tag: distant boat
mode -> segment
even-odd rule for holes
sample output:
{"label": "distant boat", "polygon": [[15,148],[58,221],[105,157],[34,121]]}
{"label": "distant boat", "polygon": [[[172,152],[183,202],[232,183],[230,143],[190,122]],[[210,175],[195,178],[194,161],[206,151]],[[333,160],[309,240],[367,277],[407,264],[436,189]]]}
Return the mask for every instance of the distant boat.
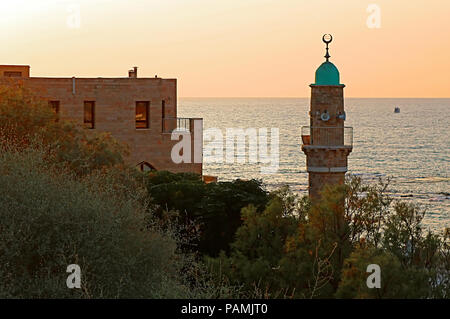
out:
{"label": "distant boat", "polygon": [[399,107],[395,107],[394,112],[395,113],[400,113],[400,108]]}

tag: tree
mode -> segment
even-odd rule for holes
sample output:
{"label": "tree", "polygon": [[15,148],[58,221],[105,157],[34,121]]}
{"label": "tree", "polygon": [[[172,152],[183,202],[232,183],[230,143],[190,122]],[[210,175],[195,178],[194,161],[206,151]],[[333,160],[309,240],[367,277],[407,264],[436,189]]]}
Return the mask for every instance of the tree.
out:
{"label": "tree", "polygon": [[79,125],[69,121],[56,121],[56,116],[46,101],[38,97],[30,90],[26,88],[21,84],[16,82],[8,86],[0,86],[0,147],[11,146],[17,149],[23,149],[31,145],[44,149],[49,162],[57,163],[66,166],[78,175],[85,175],[96,169],[103,169],[118,165],[124,165],[123,157],[127,155],[127,149],[125,145],[117,141],[108,133],[99,133],[94,131],[86,130]]}
{"label": "tree", "polygon": [[[342,271],[342,278],[338,289],[336,293],[336,297],[341,298],[375,298],[379,299],[384,298],[423,298],[427,297],[430,290],[428,282],[429,278],[426,270],[422,268],[405,268],[395,255],[382,249],[367,247],[362,246],[355,250],[345,262],[345,265]],[[366,281],[370,273],[367,272],[367,267],[372,264],[380,265],[381,273],[381,288],[369,288]]]}
{"label": "tree", "polygon": [[[46,161],[44,152],[28,148],[20,151],[8,150],[0,153],[0,219],[0,297],[5,298],[187,298],[207,295],[204,289],[187,283],[188,276],[182,269],[193,269],[197,266],[177,250],[177,239],[173,234],[161,231],[145,210],[139,199],[144,193],[135,187],[134,192],[124,193],[117,186],[117,181],[125,179],[126,172],[118,172],[111,170],[106,173],[99,171],[82,178],[74,176],[70,170],[65,170]],[[81,289],[69,289],[66,285],[66,267],[71,264],[80,265],[82,274]],[[131,185],[134,177],[128,176]],[[144,225],[154,225],[149,228]]]}
{"label": "tree", "polygon": [[[321,200],[313,203],[303,199],[278,191],[271,194],[271,200],[261,214],[252,205],[242,210],[244,224],[237,230],[235,240],[231,245],[231,252],[207,261],[220,281],[228,281],[236,285],[241,284],[246,292],[252,297],[327,298],[442,298],[449,295],[449,237],[431,233],[423,234],[422,227],[423,212],[414,206],[392,200],[386,193],[387,184],[382,182],[376,185],[364,185],[359,178],[350,178],[345,185],[326,187],[321,194]],[[378,264],[382,270],[382,285],[380,289],[367,288],[367,265]]]}
{"label": "tree", "polygon": [[240,211],[244,207],[252,203],[258,210],[263,209],[268,200],[268,194],[263,188],[261,182],[254,180],[247,181],[237,180],[230,182],[224,182],[205,184],[198,175],[186,173],[172,173],[163,171],[150,173],[144,178],[148,193],[151,198],[152,208],[156,210],[158,216],[164,219],[174,219],[191,240],[188,246],[202,254],[217,256],[221,250],[229,251],[229,244],[233,241],[236,231],[242,223]]}
{"label": "tree", "polygon": [[252,205],[242,209],[243,225],[237,230],[235,240],[231,246],[230,257],[223,252],[218,258],[207,258],[209,266],[218,278],[225,276],[230,283],[237,285],[244,284],[246,292],[253,297],[269,297],[273,298],[290,294],[296,291],[291,288],[296,287],[292,281],[293,275],[289,273],[290,269],[283,262],[288,238],[295,235],[299,221],[303,216],[290,209],[294,206],[282,200],[290,197],[280,197],[278,193],[273,195],[265,210],[261,213]]}

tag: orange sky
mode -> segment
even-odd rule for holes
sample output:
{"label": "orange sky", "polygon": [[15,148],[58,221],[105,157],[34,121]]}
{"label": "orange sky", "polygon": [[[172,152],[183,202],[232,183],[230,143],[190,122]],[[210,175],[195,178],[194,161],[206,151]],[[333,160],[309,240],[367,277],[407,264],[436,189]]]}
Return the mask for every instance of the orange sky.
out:
{"label": "orange sky", "polygon": [[[333,33],[334,40],[330,47],[331,59],[341,71],[341,82],[347,85],[346,97],[450,97],[450,1],[444,0],[175,0],[0,0],[0,64],[30,64],[32,76],[126,76],[128,69],[135,65],[139,66],[139,76],[177,77],[179,96],[193,97],[304,97],[310,94],[309,84],[313,82],[315,70],[324,59],[324,44],[320,41],[323,33]],[[366,23],[370,13],[365,10],[372,2],[381,8],[381,28],[369,28]],[[80,26],[76,26],[76,7],[72,4],[80,4]]]}

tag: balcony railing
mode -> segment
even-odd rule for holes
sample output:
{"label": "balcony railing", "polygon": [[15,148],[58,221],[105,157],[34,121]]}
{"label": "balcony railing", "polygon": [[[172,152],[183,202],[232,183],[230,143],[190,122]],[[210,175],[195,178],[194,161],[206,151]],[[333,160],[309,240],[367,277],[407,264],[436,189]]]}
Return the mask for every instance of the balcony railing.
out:
{"label": "balcony railing", "polygon": [[199,120],[201,119],[185,118],[163,118],[162,128],[164,133],[170,133],[174,131],[181,132],[191,132],[193,128],[194,124],[194,120]]}
{"label": "balcony railing", "polygon": [[336,146],[353,147],[353,127],[317,127],[303,126],[301,130],[302,141],[304,146],[326,146],[331,147]]}

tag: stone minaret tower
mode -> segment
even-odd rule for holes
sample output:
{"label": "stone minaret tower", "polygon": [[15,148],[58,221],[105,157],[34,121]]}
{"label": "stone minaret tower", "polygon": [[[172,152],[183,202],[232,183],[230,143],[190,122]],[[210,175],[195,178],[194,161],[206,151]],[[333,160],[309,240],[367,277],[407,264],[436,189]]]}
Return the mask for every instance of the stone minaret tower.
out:
{"label": "stone minaret tower", "polygon": [[302,139],[303,143],[302,148],[307,157],[307,170],[309,174],[309,194],[312,199],[319,199],[322,188],[327,184],[343,184],[347,170],[347,158],[352,150],[352,145],[353,135],[351,127],[345,127],[344,123],[346,116],[344,109],[344,103],[343,90],[346,85],[340,84],[340,77],[339,72],[335,65],[328,60],[330,58],[328,45],[333,39],[331,35],[324,35],[323,40],[326,44],[326,60],[317,70],[315,76],[315,83],[310,85],[311,89],[310,122],[309,126],[302,127]]}

